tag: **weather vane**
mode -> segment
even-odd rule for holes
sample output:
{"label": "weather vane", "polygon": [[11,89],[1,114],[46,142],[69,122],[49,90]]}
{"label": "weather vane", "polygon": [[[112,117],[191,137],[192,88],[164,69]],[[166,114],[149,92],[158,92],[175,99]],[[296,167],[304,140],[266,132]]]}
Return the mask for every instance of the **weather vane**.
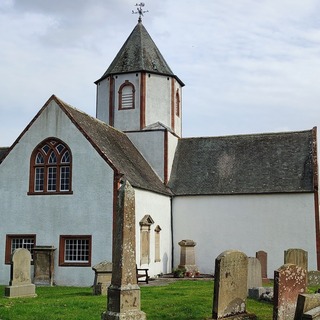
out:
{"label": "weather vane", "polygon": [[139,3],[136,3],[137,10],[136,12],[133,10],[132,9],[132,14],[139,14],[139,17],[138,22],[141,22],[142,21],[141,17],[145,15],[142,14],[149,12],[148,10],[144,11],[142,8],[145,6],[145,3],[141,2],[142,3],[137,4]]}

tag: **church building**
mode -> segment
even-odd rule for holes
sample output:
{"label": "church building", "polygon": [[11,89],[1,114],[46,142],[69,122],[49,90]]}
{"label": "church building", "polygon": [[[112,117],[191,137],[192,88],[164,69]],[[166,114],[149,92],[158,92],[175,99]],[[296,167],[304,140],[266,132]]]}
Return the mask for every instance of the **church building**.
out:
{"label": "church building", "polygon": [[12,251],[23,246],[31,251],[36,246],[54,246],[54,280],[57,285],[91,286],[93,282],[92,266],[104,260],[112,261],[112,228],[117,188],[121,179],[126,178],[135,190],[136,236],[136,263],[139,268],[148,268],[151,277],[170,272],[180,264],[180,241],[190,239],[196,242],[195,257],[200,273],[213,273],[215,259],[223,250],[238,249],[253,257],[259,249],[268,253],[268,276],[273,278],[273,271],[282,265],[284,250],[297,247],[308,251],[309,270],[317,270],[320,265],[319,211],[318,200],[317,132],[315,127],[306,131],[209,137],[182,138],[182,90],[185,84],[172,71],[139,18],[137,24],[108,68],[97,81],[96,118],[90,116],[52,95],[10,147],[0,149],[0,284],[8,284],[10,277],[10,262]]}

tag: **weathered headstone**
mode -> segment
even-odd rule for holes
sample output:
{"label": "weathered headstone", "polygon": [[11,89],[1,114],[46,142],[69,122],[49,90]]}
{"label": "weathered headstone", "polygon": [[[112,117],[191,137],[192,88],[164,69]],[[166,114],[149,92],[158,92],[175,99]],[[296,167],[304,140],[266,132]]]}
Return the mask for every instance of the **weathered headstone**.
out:
{"label": "weathered headstone", "polygon": [[56,249],[52,246],[37,246],[33,249],[34,267],[34,285],[45,285],[52,286],[54,283],[54,252]]}
{"label": "weathered headstone", "polygon": [[232,317],[236,317],[236,319],[256,319],[255,315],[246,313],[247,286],[248,260],[247,256],[242,252],[234,250],[228,250],[230,251],[225,251],[218,256],[215,261],[215,276],[214,289],[213,306],[212,319],[222,319]]}
{"label": "weathered headstone", "polygon": [[31,283],[30,266],[31,268],[31,255],[28,249],[20,248],[15,250],[12,256],[11,273],[9,285],[5,287],[5,295],[7,298],[24,297],[36,297],[35,289],[35,285]]}
{"label": "weathered headstone", "polygon": [[93,287],[93,294],[96,295],[106,295],[107,293],[107,289],[111,283],[112,271],[112,262],[104,261],[103,261],[98,264],[92,267],[95,273],[95,275]]}
{"label": "weathered headstone", "polygon": [[180,263],[178,267],[180,268],[184,268],[188,272],[196,272],[198,271],[198,267],[196,266],[195,259],[195,248],[196,244],[197,243],[192,240],[183,240],[178,243],[180,246]]}
{"label": "weathered headstone", "polygon": [[299,294],[298,296],[297,303],[294,320],[301,320],[303,315],[304,314],[309,311],[315,308],[320,307],[320,294],[318,293],[316,294]]}
{"label": "weathered headstone", "polygon": [[307,281],[308,285],[313,286],[319,286],[320,284],[320,271],[308,271],[307,276]]}
{"label": "weathered headstone", "polygon": [[260,262],[257,258],[251,257],[249,257],[248,260],[248,268],[247,287],[248,289],[252,288],[261,287],[262,285],[261,267],[261,263]]}
{"label": "weathered headstone", "polygon": [[128,181],[124,181],[117,194],[117,209],[114,218],[113,230],[112,275],[111,284],[108,289],[107,304],[107,311],[102,314],[101,320],[142,320],[146,319],[145,313],[140,310],[140,289],[137,283],[136,270],[135,215],[135,197],[134,190]]}
{"label": "weathered headstone", "polygon": [[308,252],[302,249],[292,248],[291,249],[285,250],[284,253],[284,264],[294,264],[301,267],[307,271],[308,271]]}
{"label": "weathered headstone", "polygon": [[267,252],[261,250],[256,252],[256,258],[260,261],[261,265],[261,272],[262,278],[265,282],[268,278],[267,271]]}
{"label": "weathered headstone", "polygon": [[273,320],[291,320],[294,318],[298,295],[304,293],[306,289],[306,270],[297,265],[291,264],[285,264],[278,269],[274,273],[274,301],[273,316]]}

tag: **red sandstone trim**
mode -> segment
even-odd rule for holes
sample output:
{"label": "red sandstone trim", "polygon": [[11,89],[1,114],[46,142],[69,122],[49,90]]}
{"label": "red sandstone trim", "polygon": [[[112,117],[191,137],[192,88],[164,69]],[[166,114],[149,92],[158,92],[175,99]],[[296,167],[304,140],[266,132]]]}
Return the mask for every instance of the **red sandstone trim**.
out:
{"label": "red sandstone trim", "polygon": [[112,75],[110,76],[109,87],[109,124],[110,126],[114,126],[114,79]]}
{"label": "red sandstone trim", "polygon": [[168,133],[167,129],[164,133],[164,183],[167,184],[168,182]]}
{"label": "red sandstone trim", "polygon": [[146,99],[146,73],[144,72],[141,73],[140,92],[140,130],[142,130],[145,126],[145,117]]}
{"label": "red sandstone trim", "polygon": [[314,175],[313,173],[314,194],[315,218],[316,243],[317,265],[317,269],[320,270],[320,244],[319,215],[319,205],[318,184],[318,172],[317,151],[317,127],[314,127],[312,131],[313,141],[312,149],[313,153],[312,155],[313,161],[313,169]]}
{"label": "red sandstone trim", "polygon": [[174,78],[171,78],[171,128],[174,132],[175,130],[175,92],[174,87],[175,89],[175,83]]}

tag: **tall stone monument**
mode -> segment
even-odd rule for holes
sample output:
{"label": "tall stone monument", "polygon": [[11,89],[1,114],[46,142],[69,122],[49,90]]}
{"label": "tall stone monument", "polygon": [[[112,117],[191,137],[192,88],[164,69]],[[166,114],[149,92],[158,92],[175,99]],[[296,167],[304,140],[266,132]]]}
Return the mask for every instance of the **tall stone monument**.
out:
{"label": "tall stone monument", "polygon": [[5,287],[5,297],[9,298],[24,297],[36,297],[35,289],[35,285],[31,283],[30,266],[31,268],[31,256],[30,251],[24,248],[20,248],[15,250],[12,256],[11,269],[11,273],[9,285]]}
{"label": "tall stone monument", "polygon": [[214,290],[213,305],[212,318],[215,319],[256,319],[256,315],[247,313],[246,310],[247,288],[248,258],[244,253],[234,250],[228,250],[220,254],[215,261],[215,275]]}
{"label": "tall stone monument", "polygon": [[135,197],[134,190],[128,181],[124,181],[118,190],[117,201],[117,209],[113,221],[113,234],[112,275],[111,284],[108,289],[107,304],[107,311],[103,313],[101,319],[104,320],[142,320],[146,319],[145,313],[140,310],[140,289],[137,283],[136,272],[136,254],[135,250],[136,246],[135,239]]}

